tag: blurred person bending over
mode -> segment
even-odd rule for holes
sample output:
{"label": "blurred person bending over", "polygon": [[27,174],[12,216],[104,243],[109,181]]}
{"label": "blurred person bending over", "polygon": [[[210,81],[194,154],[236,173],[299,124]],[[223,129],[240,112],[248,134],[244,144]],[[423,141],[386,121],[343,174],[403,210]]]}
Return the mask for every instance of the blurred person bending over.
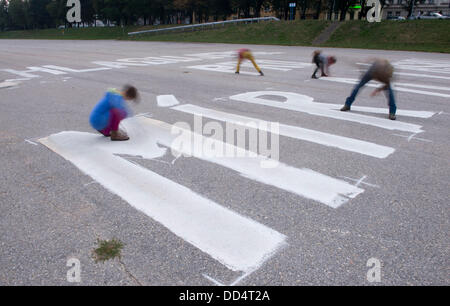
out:
{"label": "blurred person bending over", "polygon": [[329,73],[329,66],[330,66],[336,63],[336,57],[332,56],[327,56],[323,54],[320,50],[316,50],[315,52],[314,50],[312,62],[316,64],[316,68],[311,77],[311,78],[316,79],[318,79],[317,78],[316,74],[319,69],[321,70],[321,76],[323,77],[327,77]]}
{"label": "blurred person bending over", "polygon": [[396,106],[394,94],[391,85],[393,74],[393,68],[389,61],[381,59],[376,59],[367,71],[362,77],[358,85],[356,85],[351,94],[346,100],[345,105],[341,109],[341,111],[350,111],[352,103],[353,103],[357,95],[359,90],[367,83],[372,80],[380,81],[383,85],[383,86],[376,89],[371,93],[371,97],[377,95],[380,91],[384,91],[387,95],[389,108],[389,119],[394,120],[396,119]]}
{"label": "blurred person bending over", "polygon": [[241,63],[244,59],[246,59],[250,60],[253,64],[255,68],[260,74],[262,76],[264,76],[264,74],[256,63],[252,54],[250,50],[245,48],[243,49],[239,49],[238,52],[238,59],[237,68],[235,73],[238,74],[239,74],[240,67]]}

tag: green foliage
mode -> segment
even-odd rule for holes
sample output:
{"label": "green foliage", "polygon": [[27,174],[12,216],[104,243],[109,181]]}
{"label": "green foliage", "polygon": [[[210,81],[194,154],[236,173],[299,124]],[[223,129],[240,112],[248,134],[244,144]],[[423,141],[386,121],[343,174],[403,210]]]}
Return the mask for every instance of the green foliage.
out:
{"label": "green foliage", "polygon": [[98,248],[94,249],[93,252],[94,261],[99,262],[99,261],[103,262],[107,260],[117,258],[121,259],[121,251],[123,247],[123,243],[122,242],[118,240],[113,238],[112,240],[101,240],[99,239],[97,240]]}
{"label": "green foliage", "polygon": [[[110,39],[154,41],[201,42],[218,43],[255,44],[291,45],[311,46],[312,42],[330,23],[329,21],[305,20],[291,21],[267,22],[244,25],[230,25],[209,30],[180,32],[132,36],[128,36],[127,33],[137,31],[172,26],[170,25],[137,27],[139,26],[94,28],[72,28],[64,30],[49,29],[43,30],[9,31],[0,33],[0,38],[19,39]],[[371,23],[356,20],[344,22],[322,46],[333,47],[401,50],[439,52],[450,53],[450,35],[447,30],[450,25],[450,20],[417,20],[395,21],[383,21],[379,23]]]}
{"label": "green foliage", "polygon": [[450,35],[448,30],[450,27],[450,20],[414,20],[396,21],[384,20],[380,22],[369,23],[365,21],[347,21],[336,30],[324,46],[337,47],[375,49],[407,50],[414,51],[425,51],[450,53]]}
{"label": "green foliage", "polygon": [[[81,15],[82,23],[93,25],[95,20],[109,21],[119,25],[134,25],[139,20],[145,24],[167,24],[200,23],[215,20],[225,20],[232,15],[240,18],[259,17],[261,10],[269,5],[279,17],[286,19],[290,2],[297,2],[297,9],[302,10],[303,16],[307,8],[317,9],[316,19],[320,12],[327,7],[323,3],[330,0],[81,0]],[[8,29],[12,30],[25,29],[43,29],[66,25],[67,0],[0,0],[0,30]],[[339,2],[345,0],[334,0]]]}
{"label": "green foliage", "polygon": [[230,25],[209,30],[190,32],[192,31],[173,33],[161,34],[143,35],[131,38],[134,40],[157,41],[172,41],[195,42],[227,43],[246,44],[294,45],[310,45],[315,37],[329,25],[329,21],[300,20],[298,21],[264,22],[245,25]]}

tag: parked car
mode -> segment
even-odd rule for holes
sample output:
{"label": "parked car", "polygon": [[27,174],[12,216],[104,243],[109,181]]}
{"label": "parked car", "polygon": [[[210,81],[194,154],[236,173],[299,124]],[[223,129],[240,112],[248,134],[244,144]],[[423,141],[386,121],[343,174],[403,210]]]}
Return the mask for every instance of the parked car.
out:
{"label": "parked car", "polygon": [[389,16],[388,15],[387,20],[406,20],[405,17],[401,16]]}
{"label": "parked car", "polygon": [[417,16],[417,19],[448,19],[448,17],[436,12],[431,13],[426,15],[421,15]]}

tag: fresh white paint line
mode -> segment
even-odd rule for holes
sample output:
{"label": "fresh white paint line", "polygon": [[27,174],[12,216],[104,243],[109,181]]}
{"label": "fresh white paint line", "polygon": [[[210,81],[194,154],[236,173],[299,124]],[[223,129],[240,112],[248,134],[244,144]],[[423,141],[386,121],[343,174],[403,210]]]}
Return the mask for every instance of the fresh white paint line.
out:
{"label": "fresh white paint line", "polygon": [[[400,116],[412,117],[423,118],[429,118],[436,114],[435,112],[424,111],[404,110],[400,109],[398,110],[397,110],[396,114]],[[387,111],[386,108],[367,107],[363,106],[358,106],[352,105],[351,109],[355,111],[365,112],[369,113],[386,114]],[[336,110],[340,110],[341,107],[342,109],[343,104],[317,103],[317,106],[323,107],[327,109]]]}
{"label": "fresh white paint line", "polygon": [[[406,88],[396,86],[395,85],[394,90],[399,91],[414,93],[426,95],[442,97],[446,98],[450,98],[450,94],[444,94],[433,92],[418,90],[417,90]],[[375,86],[370,86],[373,87]]]}
{"label": "fresh white paint line", "polygon": [[365,175],[360,179],[359,179],[355,185],[355,186],[359,186],[364,180],[364,179],[368,177]]}
{"label": "fresh white paint line", "polygon": [[411,73],[399,72],[395,72],[395,75],[400,75],[411,76],[423,78],[434,78],[441,79],[450,80],[450,77],[436,75],[422,74]]}
{"label": "fresh white paint line", "polygon": [[131,138],[129,142],[112,142],[100,135],[80,132],[63,132],[38,140],[43,144],[72,163],[107,189],[166,227],[175,234],[198,248],[234,271],[252,271],[259,266],[281,246],[285,243],[285,236],[263,225],[223,207],[216,203],[197,194],[191,190],[136,164],[130,162],[115,154],[130,154],[152,159],[165,153],[157,145],[159,134],[164,133],[157,125],[141,123],[152,119],[140,117],[124,120],[124,125]]}
{"label": "fresh white paint line", "polygon": [[23,81],[27,81],[31,79],[29,78],[16,78],[14,79],[8,79],[4,81],[7,82],[12,82]]}
{"label": "fresh white paint line", "polygon": [[[265,69],[283,71],[289,71],[293,69],[300,69],[314,65],[310,63],[294,62],[287,61],[267,60],[261,60],[255,59],[256,62],[260,68]],[[238,62],[235,61],[231,62],[223,62],[217,63],[217,65],[224,66],[228,66],[236,68]],[[253,68],[253,64],[250,61],[246,60],[241,62],[241,67]]]}
{"label": "fresh white paint line", "polygon": [[[140,117],[138,120],[144,125],[148,125],[150,130],[157,131],[162,135],[164,129],[169,137],[160,137],[157,142],[168,147],[173,151],[181,153],[185,156],[192,156],[236,171],[247,178],[285,190],[306,198],[314,200],[327,205],[333,208],[336,208],[365,191],[344,181],[333,178],[306,168],[299,169],[287,165],[275,160],[250,152],[246,150],[212,138],[203,136],[181,128],[176,126],[176,131],[181,133],[176,136],[170,134],[173,126],[153,119]],[[225,157],[224,152],[237,152],[235,157]],[[273,168],[265,168],[260,165],[265,164],[276,164],[277,166]],[[205,153],[205,146],[207,146],[209,151]],[[174,141],[176,137],[178,141]]]}
{"label": "fresh white paint line", "polygon": [[27,139],[24,141],[26,142],[33,145],[38,146],[36,145],[39,145],[34,142]]}
{"label": "fresh white paint line", "polygon": [[[450,90],[446,87],[430,86],[417,84],[403,83],[394,83],[394,90],[399,91],[412,93],[416,93],[426,95],[436,96],[440,97],[449,98],[450,94],[446,94],[435,92],[417,90],[409,88],[400,87],[397,85],[404,86],[427,88],[434,87],[431,89],[440,90]],[[328,77],[323,78],[319,78],[319,80],[337,82],[355,85],[360,81],[357,79],[348,78]],[[372,87],[379,87],[380,83],[372,81],[366,84],[365,86]]]}
{"label": "fresh white paint line", "polygon": [[[211,71],[234,74],[236,70],[236,67],[234,67],[227,65],[210,64],[207,64],[203,65],[198,65],[186,67],[188,68],[201,70],[210,71]],[[240,71],[240,74],[247,75],[259,75],[259,73],[253,72],[244,71]]]}
{"label": "fresh white paint line", "polygon": [[[396,150],[390,147],[379,145],[369,142],[308,129],[283,124],[279,124],[279,135],[333,147],[374,157],[381,158],[385,158],[394,152]],[[268,122],[255,118],[227,113],[190,104],[186,104],[173,107],[172,109],[183,112],[210,118],[235,124],[245,126],[249,126],[249,124],[255,124],[262,130],[270,132],[269,126]]]}
{"label": "fresh white paint line", "polygon": [[380,187],[377,185],[372,184],[368,183],[367,183],[363,181],[367,176],[363,176],[363,178],[359,179],[355,179],[344,176],[340,176],[338,177],[342,178],[352,181],[356,182],[355,186],[356,185],[363,184],[371,187],[378,188]]}
{"label": "fresh white paint line", "polygon": [[[397,72],[399,70],[408,70],[421,71],[430,73],[434,73],[449,74],[450,72],[450,65],[448,61],[440,61],[420,60],[407,59],[392,63],[395,69],[395,74],[402,74],[414,76],[425,77],[429,77],[433,78],[433,77],[446,79],[446,77],[442,77],[438,75],[416,74],[409,74]],[[373,64],[365,63],[356,63],[357,65],[366,66],[370,66]]]}
{"label": "fresh white paint line", "polygon": [[[320,105],[321,103],[314,103],[312,97],[290,92],[270,91],[259,91],[257,92],[251,92],[235,95],[230,97],[231,100],[262,105],[306,113],[313,115],[348,121],[359,123],[365,125],[369,125],[390,130],[397,130],[414,133],[419,133],[423,131],[420,125],[412,124],[399,121],[394,121],[383,118],[379,118],[348,112],[342,112],[335,110],[327,109]],[[263,96],[277,96],[285,98],[286,102],[281,102],[265,98],[260,98]]]}
{"label": "fresh white paint line", "polygon": [[111,68],[102,67],[100,68],[79,69],[74,69],[60,66],[52,65],[44,65],[43,67],[51,69],[58,70],[66,72],[76,73],[93,72],[97,71],[110,70]]}
{"label": "fresh white paint line", "polygon": [[17,84],[19,83],[5,81],[4,82],[0,82],[0,89],[3,88],[7,88],[15,86],[19,85]]}
{"label": "fresh white paint line", "polygon": [[407,139],[409,143],[412,139],[413,139],[432,143],[433,141],[427,139],[416,137],[414,136],[417,134],[409,135],[410,136],[406,135],[397,134],[393,134],[391,135],[402,137]]}
{"label": "fresh white paint line", "polygon": [[214,279],[206,274],[202,274],[204,277],[213,283],[218,286],[224,286],[226,285]]}
{"label": "fresh white paint line", "polygon": [[160,95],[158,96],[157,97],[157,103],[159,107],[169,107],[180,104],[179,103],[179,102],[174,95]]}

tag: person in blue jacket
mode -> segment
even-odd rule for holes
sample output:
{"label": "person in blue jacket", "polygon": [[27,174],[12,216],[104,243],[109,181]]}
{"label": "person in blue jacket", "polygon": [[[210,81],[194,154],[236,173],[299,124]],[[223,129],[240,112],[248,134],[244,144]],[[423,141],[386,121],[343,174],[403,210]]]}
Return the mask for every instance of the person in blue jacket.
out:
{"label": "person in blue jacket", "polygon": [[92,111],[90,115],[90,123],[92,127],[107,137],[110,137],[112,141],[124,141],[129,139],[128,135],[123,131],[119,130],[120,121],[131,115],[131,112],[128,107],[126,101],[135,100],[133,101],[138,102],[138,92],[136,88],[130,85],[125,85],[121,92],[120,90],[112,89],[108,90],[102,99],[97,104]]}

